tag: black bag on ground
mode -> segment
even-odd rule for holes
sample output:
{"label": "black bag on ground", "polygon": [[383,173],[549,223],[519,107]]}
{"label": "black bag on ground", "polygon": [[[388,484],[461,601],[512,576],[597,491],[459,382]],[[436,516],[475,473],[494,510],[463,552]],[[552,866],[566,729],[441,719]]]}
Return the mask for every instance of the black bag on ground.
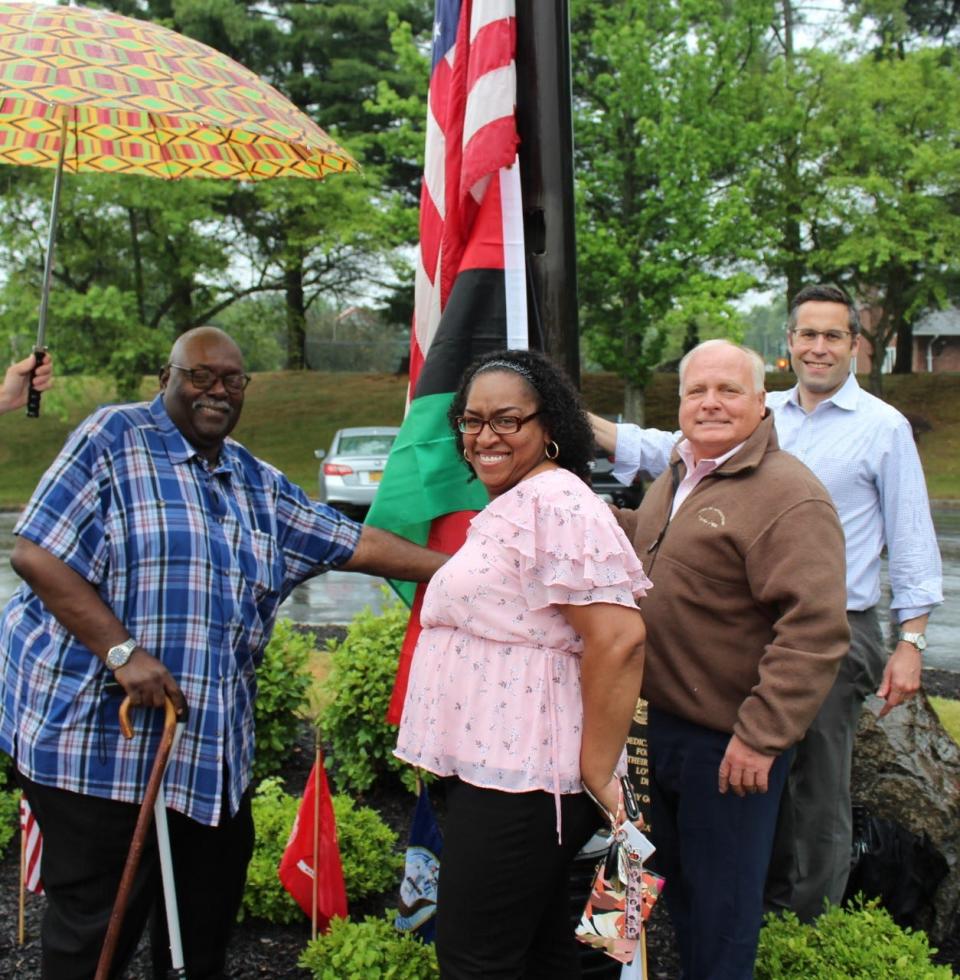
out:
{"label": "black bag on ground", "polygon": [[925,832],[917,836],[893,820],[877,817],[860,804],[853,805],[853,841],[850,875],[843,901],[846,905],[858,892],[869,898],[877,898],[900,927],[916,927],[918,914],[930,903],[939,884],[948,872],[948,864]]}

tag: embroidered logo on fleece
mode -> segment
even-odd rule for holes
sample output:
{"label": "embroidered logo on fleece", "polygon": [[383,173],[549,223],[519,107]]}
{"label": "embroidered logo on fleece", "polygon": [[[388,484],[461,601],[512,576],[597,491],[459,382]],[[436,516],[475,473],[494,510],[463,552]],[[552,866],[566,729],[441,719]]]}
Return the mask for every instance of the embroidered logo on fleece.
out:
{"label": "embroidered logo on fleece", "polygon": [[696,516],[699,521],[713,528],[719,528],[725,526],[725,517],[722,511],[715,507],[706,507],[698,511]]}

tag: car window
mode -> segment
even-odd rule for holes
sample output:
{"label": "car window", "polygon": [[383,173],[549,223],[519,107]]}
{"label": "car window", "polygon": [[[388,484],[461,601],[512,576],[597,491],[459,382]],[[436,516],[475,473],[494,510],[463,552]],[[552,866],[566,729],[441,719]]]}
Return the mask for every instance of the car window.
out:
{"label": "car window", "polygon": [[352,455],[384,455],[389,454],[395,436],[391,434],[384,435],[362,435],[341,437],[337,449],[337,454]]}

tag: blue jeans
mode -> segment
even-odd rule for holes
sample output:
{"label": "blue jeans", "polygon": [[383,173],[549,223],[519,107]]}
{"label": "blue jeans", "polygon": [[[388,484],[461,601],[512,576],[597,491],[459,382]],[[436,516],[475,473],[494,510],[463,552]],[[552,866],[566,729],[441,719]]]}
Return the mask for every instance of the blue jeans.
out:
{"label": "blue jeans", "polygon": [[738,796],[731,791],[721,795],[718,788],[718,771],[731,734],[708,729],[651,707],[647,721],[651,769],[651,836],[657,850],[652,863],[667,880],[663,893],[676,934],[684,980],[751,980],[763,911],[763,891],[773,840],[779,801],[790,763],[790,751],[777,758],[770,769],[768,792]]}

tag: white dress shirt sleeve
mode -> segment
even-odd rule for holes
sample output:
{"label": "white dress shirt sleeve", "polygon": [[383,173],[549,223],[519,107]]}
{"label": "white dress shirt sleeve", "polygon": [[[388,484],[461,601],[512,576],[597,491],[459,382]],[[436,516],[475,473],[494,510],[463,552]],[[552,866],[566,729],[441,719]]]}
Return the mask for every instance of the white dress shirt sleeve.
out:
{"label": "white dress shirt sleeve", "polygon": [[921,464],[909,424],[905,419],[890,435],[888,450],[883,455],[878,468],[877,487],[880,496],[888,558],[889,577],[892,595],[891,608],[900,622],[926,614],[943,601],[941,557],[931,516],[926,486]]}
{"label": "white dress shirt sleeve", "polygon": [[671,432],[650,428],[643,428],[631,423],[618,423],[614,467],[612,472],[615,478],[624,485],[631,485],[638,473],[651,478],[655,478],[668,467],[672,450],[682,436],[681,432]]}

